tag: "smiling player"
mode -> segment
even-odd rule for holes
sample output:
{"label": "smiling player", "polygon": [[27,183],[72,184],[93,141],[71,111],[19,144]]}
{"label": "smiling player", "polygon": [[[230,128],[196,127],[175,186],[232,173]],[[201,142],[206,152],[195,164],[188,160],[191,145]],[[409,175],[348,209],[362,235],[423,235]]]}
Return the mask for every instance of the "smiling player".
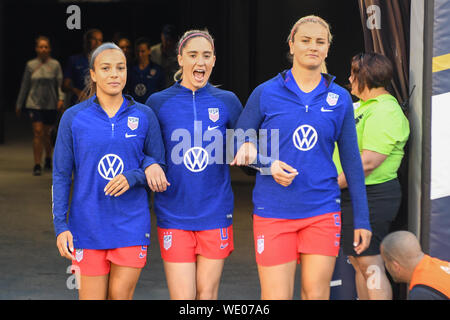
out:
{"label": "smiling player", "polygon": [[[90,59],[90,85],[87,89],[89,98],[67,110],[61,119],[55,149],[52,191],[54,226],[57,237],[57,246],[62,256],[73,261],[73,265],[81,272],[81,282],[79,290],[79,299],[131,299],[142,268],[146,263],[150,234],[150,212],[143,168],[164,165],[164,148],[157,119],[152,111],[147,107],[122,94],[126,79],[126,58],[120,48],[112,43],[105,43],[94,51]],[[72,198],[69,206],[71,187],[73,187]]]}

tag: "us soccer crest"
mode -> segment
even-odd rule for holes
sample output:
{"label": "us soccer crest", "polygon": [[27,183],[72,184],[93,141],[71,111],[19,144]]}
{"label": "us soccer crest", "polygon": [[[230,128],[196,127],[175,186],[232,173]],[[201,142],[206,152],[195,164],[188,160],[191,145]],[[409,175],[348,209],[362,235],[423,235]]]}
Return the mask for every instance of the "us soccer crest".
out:
{"label": "us soccer crest", "polygon": [[329,105],[331,106],[335,106],[337,103],[339,97],[340,96],[334,93],[330,92],[329,92],[326,100]]}
{"label": "us soccer crest", "polygon": [[172,245],[172,234],[165,234],[163,238],[163,245],[165,250],[168,250]]}
{"label": "us soccer crest", "polygon": [[219,120],[219,108],[208,108],[209,118],[211,121],[216,122]]}
{"label": "us soccer crest", "polygon": [[257,240],[257,250],[258,254],[261,254],[264,250],[264,236],[259,236]]}
{"label": "us soccer crest", "polygon": [[83,249],[76,249],[76,251],[75,249],[76,253],[75,257],[77,262],[80,262],[83,258]]}
{"label": "us soccer crest", "polygon": [[127,124],[129,129],[132,130],[136,130],[138,128],[139,122],[139,118],[135,117],[128,117],[128,121]]}

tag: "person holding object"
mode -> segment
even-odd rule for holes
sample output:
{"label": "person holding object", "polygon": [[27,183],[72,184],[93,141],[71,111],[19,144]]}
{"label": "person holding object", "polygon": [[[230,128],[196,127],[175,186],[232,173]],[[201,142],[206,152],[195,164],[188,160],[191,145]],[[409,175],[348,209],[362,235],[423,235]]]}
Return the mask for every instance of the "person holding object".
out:
{"label": "person holding object", "polygon": [[[363,53],[353,57],[351,65],[351,74],[349,78],[351,86],[351,93],[361,99],[355,105],[355,118],[359,150],[361,156],[365,179],[370,221],[373,234],[371,243],[368,249],[362,253],[354,250],[353,245],[353,209],[351,205],[351,198],[347,185],[347,180],[339,161],[339,152],[336,148],[333,158],[339,175],[338,180],[341,191],[342,225],[342,233],[341,242],[344,254],[348,256],[355,270],[355,280],[359,299],[392,299],[392,289],[385,272],[383,261],[380,255],[379,247],[382,240],[388,233],[392,222],[395,218],[399,209],[401,201],[401,188],[397,176],[397,171],[404,155],[404,148],[409,136],[409,123],[396,99],[387,90],[393,75],[393,69],[392,64],[387,57],[376,53]],[[369,286],[367,281],[371,274],[367,269],[376,266],[380,271],[380,287]]]}
{"label": "person holding object", "polygon": [[371,235],[363,173],[358,150],[351,98],[348,92],[334,82],[334,77],[320,71],[325,71],[325,61],[332,38],[328,23],[318,16],[307,16],[298,20],[291,29],[288,40],[293,66],[289,69],[257,87],[250,96],[236,126],[244,131],[264,129],[270,131],[279,130],[279,158],[272,157],[272,135],[268,133],[267,154],[257,149],[257,136],[251,134],[238,142],[240,146],[232,165],[253,165],[261,168],[261,172],[257,174],[253,195],[254,209],[253,213],[255,254],[260,279],[262,299],[292,299],[297,261],[301,263],[301,299],[330,299],[330,283],[339,249],[341,220],[340,215],[340,191],[337,182],[337,175],[332,156],[336,140],[342,152],[343,166],[348,178],[355,211],[355,230],[356,250],[361,253],[368,247]]}
{"label": "person holding object", "polygon": [[220,281],[225,260],[234,249],[232,223],[234,204],[229,168],[226,162],[226,130],[233,128],[242,110],[242,106],[236,95],[231,92],[214,87],[208,82],[216,60],[213,37],[205,30],[188,30],[181,38],[178,45],[178,61],[180,68],[175,75],[176,83],[169,88],[150,96],[146,103],[153,109],[159,120],[166,149],[167,169],[167,179],[154,179],[152,169],[146,172],[150,188],[155,191],[155,209],[158,225],[158,234],[167,282],[171,299],[217,299]]}
{"label": "person holding object", "polygon": [[45,158],[44,169],[51,170],[52,155],[51,130],[56,125],[58,113],[62,111],[64,101],[64,94],[61,89],[62,81],[62,70],[59,62],[50,56],[51,50],[50,39],[44,36],[40,36],[36,38],[36,49],[37,57],[27,62],[20,89],[16,105],[16,113],[19,118],[24,107],[32,122],[33,136],[33,148],[34,160],[33,175],[37,176],[41,175],[42,171],[41,163],[43,150],[45,150]]}
{"label": "person holding object", "polygon": [[[85,91],[86,100],[68,109],[63,115],[58,132],[55,149],[52,192],[53,210],[53,219],[59,252],[64,257],[72,260],[74,268],[82,273],[79,294],[79,299],[131,299],[142,268],[146,264],[148,246],[150,239],[150,211],[144,169],[149,170],[154,166],[164,166],[164,147],[158,122],[152,110],[146,106],[136,102],[130,97],[122,95],[126,80],[126,59],[120,48],[112,43],[105,43],[97,48],[90,57],[90,76],[91,82]],[[69,200],[71,186],[73,190],[69,207]]]}

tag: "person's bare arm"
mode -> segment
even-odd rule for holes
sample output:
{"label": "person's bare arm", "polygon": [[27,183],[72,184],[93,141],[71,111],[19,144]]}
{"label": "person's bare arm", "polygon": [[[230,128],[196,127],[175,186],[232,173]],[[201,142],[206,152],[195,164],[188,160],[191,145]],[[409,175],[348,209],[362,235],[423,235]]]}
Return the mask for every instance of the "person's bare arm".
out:
{"label": "person's bare arm", "polygon": [[[365,177],[369,176],[376,168],[380,166],[387,157],[388,156],[377,152],[364,149],[363,150],[361,155],[361,159]],[[344,173],[342,172],[338,177],[338,182],[339,186],[341,189],[346,188],[348,187],[346,179]]]}

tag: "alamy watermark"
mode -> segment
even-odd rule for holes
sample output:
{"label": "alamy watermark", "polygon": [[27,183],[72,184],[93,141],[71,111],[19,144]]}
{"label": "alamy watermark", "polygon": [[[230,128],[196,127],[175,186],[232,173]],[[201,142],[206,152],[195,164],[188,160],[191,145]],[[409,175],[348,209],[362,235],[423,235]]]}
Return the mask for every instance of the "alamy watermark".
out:
{"label": "alamy watermark", "polygon": [[171,134],[170,141],[176,143],[171,149],[170,157],[173,164],[178,165],[183,164],[186,168],[192,172],[200,172],[206,169],[207,166],[213,164],[230,164],[234,159],[236,153],[243,143],[248,142],[253,143],[257,151],[258,157],[253,160],[249,165],[267,166],[273,161],[279,159],[279,129],[260,129],[257,131],[254,129],[249,129],[245,131],[241,129],[225,129],[225,136],[218,126],[208,126],[206,130],[202,131],[202,121],[195,121],[193,137],[190,131],[184,128],[175,129]]}
{"label": "alamy watermark", "polygon": [[71,5],[67,7],[66,12],[66,13],[71,15],[67,17],[66,23],[66,27],[70,30],[75,30],[73,29],[80,30],[81,28],[81,10],[79,6],[77,5]]}
{"label": "alamy watermark", "polygon": [[80,267],[76,265],[71,265],[67,267],[66,272],[68,274],[72,274],[67,278],[66,282],[66,286],[69,290],[80,289],[81,285],[80,276],[81,276]]}

